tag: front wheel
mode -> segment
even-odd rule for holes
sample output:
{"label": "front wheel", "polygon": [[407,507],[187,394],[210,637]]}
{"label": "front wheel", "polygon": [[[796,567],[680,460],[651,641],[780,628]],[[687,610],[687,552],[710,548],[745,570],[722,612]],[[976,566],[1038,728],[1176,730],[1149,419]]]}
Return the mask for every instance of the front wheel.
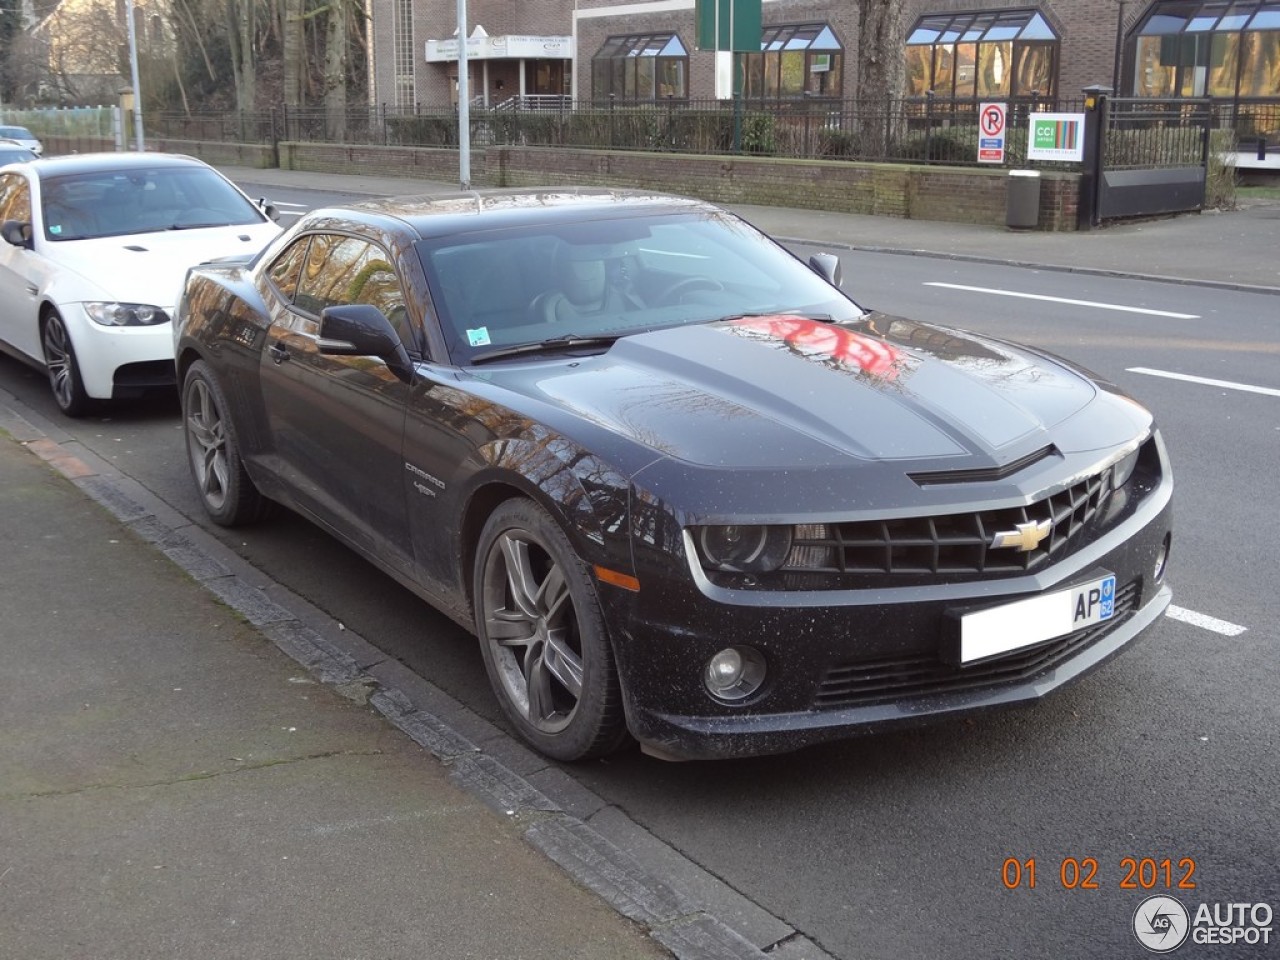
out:
{"label": "front wheel", "polygon": [[67,416],[77,418],[85,416],[89,411],[92,402],[85,389],[70,335],[61,316],[55,311],[50,311],[43,322],[42,341],[46,368],[53,396],[60,410]]}
{"label": "front wheel", "polygon": [[204,508],[212,520],[222,526],[234,526],[258,520],[266,513],[268,502],[259,492],[248,475],[242,462],[234,427],[230,419],[226,397],[204,361],[195,361],[185,375],[182,394],[182,409],[188,461]]}
{"label": "front wheel", "polygon": [[593,581],[562,530],[541,506],[520,498],[503,503],[488,520],[481,535],[474,568],[474,597],[476,625],[489,678],[504,712],[525,739],[543,753],[558,760],[571,761],[600,757],[617,749],[627,738],[618,678]]}

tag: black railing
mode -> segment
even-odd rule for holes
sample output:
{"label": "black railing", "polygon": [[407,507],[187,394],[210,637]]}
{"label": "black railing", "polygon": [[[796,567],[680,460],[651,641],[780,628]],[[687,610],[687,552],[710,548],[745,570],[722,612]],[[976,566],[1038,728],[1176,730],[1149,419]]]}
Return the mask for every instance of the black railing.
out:
{"label": "black railing", "polygon": [[[675,100],[632,102],[619,99],[574,102],[554,96],[471,107],[471,144],[482,148],[489,145],[557,146],[600,149],[910,162],[978,166],[978,102],[931,97],[882,101],[820,99],[723,101]],[[457,113],[451,109],[398,111],[384,105],[331,114],[321,109],[279,109],[267,112],[207,115],[149,114],[147,135],[161,138],[265,143],[293,141],[449,147],[458,145]],[[1199,100],[1113,100],[1112,118],[1118,165],[1195,162],[1202,146],[1194,131],[1203,129],[1207,110],[1214,129],[1233,130],[1246,150],[1252,139],[1280,143],[1280,103],[1234,103]],[[1008,101],[1004,164],[1024,165],[1030,112],[1083,112],[1080,100],[1027,98]]]}

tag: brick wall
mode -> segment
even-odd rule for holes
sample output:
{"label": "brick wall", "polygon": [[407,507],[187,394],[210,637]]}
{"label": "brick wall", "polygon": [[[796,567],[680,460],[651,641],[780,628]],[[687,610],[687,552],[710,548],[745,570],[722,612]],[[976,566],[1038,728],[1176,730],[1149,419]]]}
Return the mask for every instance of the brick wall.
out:
{"label": "brick wall", "polygon": [[[472,176],[475,187],[518,187],[560,185],[600,186],[654,190],[692,196],[720,203],[742,203],[999,226],[1005,225],[1008,172],[1002,169],[968,168],[731,156],[706,156],[528,147],[490,147],[472,153]],[[458,154],[455,150],[406,147],[282,142],[278,148],[280,168],[301,171],[414,178],[445,183],[458,182]],[[1046,231],[1075,231],[1080,176],[1074,173],[1042,171],[1038,229]],[[263,167],[273,166],[270,147],[190,141],[155,141],[152,149],[188,153],[211,162]]]}

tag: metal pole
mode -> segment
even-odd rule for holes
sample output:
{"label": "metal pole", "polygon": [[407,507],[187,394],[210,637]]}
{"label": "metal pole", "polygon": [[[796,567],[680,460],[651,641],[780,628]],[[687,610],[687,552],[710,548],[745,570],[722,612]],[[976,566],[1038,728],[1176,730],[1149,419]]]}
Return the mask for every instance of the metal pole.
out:
{"label": "metal pole", "polygon": [[459,171],[460,189],[466,191],[471,189],[469,103],[469,70],[467,56],[467,29],[466,0],[457,0],[458,40],[458,112],[459,134]]}
{"label": "metal pole", "polygon": [[144,151],[144,140],[141,103],[142,97],[139,80],[139,76],[135,22],[133,0],[126,0],[126,9],[131,79],[134,93],[133,100],[133,108],[136,148],[139,153]]}
{"label": "metal pole", "polygon": [[1125,9],[1128,0],[1119,0],[1118,7],[1117,27],[1115,43],[1112,86],[1112,90],[1118,93],[1121,89],[1120,78],[1123,45],[1124,41]]}

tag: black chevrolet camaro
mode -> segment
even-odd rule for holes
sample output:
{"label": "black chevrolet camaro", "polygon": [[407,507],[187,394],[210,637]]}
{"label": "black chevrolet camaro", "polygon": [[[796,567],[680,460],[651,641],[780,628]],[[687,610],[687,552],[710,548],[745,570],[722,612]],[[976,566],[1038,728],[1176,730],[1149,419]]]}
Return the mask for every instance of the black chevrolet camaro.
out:
{"label": "black chevrolet camaro", "polygon": [[206,510],[218,524],[256,521],[274,500],[310,518],[477,635],[490,680],[509,721],[536,749],[563,760],[601,756],[634,737],[648,753],[671,758],[742,756],[789,750],[826,739],[1036,699],[1109,659],[1153,624],[1166,607],[1172,476],[1152,415],[1119,390],[1062,360],[1025,347],[865,310],[840,291],[836,258],[819,255],[806,264],[741,220],[707,203],[643,193],[568,190],[499,192],[377,201],[311,212],[251,262],[208,263],[190,271],[175,325],[187,453]]}

